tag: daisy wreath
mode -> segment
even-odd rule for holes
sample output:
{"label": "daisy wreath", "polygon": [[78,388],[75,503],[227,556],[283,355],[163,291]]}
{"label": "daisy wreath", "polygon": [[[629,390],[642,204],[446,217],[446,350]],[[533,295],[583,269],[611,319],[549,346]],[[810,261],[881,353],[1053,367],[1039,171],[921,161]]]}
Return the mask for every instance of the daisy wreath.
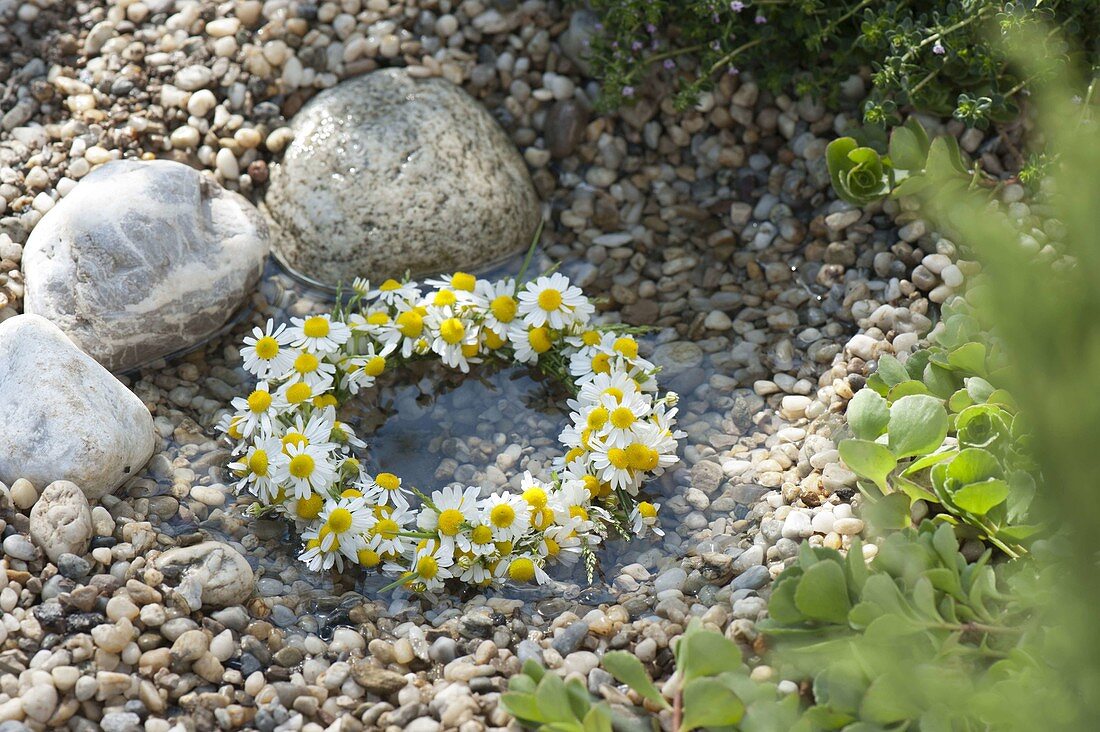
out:
{"label": "daisy wreath", "polygon": [[[451,578],[477,586],[547,581],[546,567],[555,562],[572,564],[583,558],[590,578],[597,562],[593,549],[613,532],[623,537],[662,533],[656,522],[659,505],[638,498],[641,485],[677,462],[676,393],[658,393],[657,367],[639,356],[638,344],[627,326],[591,324],[595,306],[560,272],[524,283],[511,279],[489,281],[462,272],[419,285],[388,279],[373,290],[366,281],[355,280],[352,297],[332,312],[254,328],[241,351],[245,368],[259,380],[250,394],[235,399],[219,426],[232,442],[234,460],[227,466],[238,480],[236,488],[257,498],[250,510],[257,515],[279,514],[293,522],[306,542],[300,557],[314,572],[353,564],[380,569],[414,591],[437,591]],[[525,473],[520,492],[483,495],[481,487],[452,485],[427,495],[390,472],[367,475],[355,453],[366,446],[338,416],[338,407],[401,362],[434,356],[465,374],[475,364],[491,360],[529,365],[561,380],[575,398],[568,400],[571,423],[559,435],[566,453],[555,459],[552,481],[543,483]]]}

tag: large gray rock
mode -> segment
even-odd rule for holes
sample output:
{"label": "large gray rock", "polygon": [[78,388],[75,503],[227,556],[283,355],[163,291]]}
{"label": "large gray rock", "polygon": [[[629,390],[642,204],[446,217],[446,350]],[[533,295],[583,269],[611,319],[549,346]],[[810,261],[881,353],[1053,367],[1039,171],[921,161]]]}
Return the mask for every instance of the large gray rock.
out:
{"label": "large gray rock", "polygon": [[242,196],[226,190],[188,166],[173,161],[112,161],[83,178],[33,229],[23,253],[26,312],[42,315],[55,323],[86,352],[114,371],[125,370],[199,343],[220,329],[250,292],[260,276],[268,247],[266,226],[258,211]]}
{"label": "large gray rock", "polygon": [[252,593],[254,574],[247,560],[230,545],[215,541],[208,541],[190,546],[173,548],[157,556],[153,561],[154,566],[164,574],[167,581],[177,584],[176,591],[193,611],[204,607],[224,607],[243,603]]}
{"label": "large gray rock", "polygon": [[77,348],[56,326],[40,316],[25,314],[0,322],[0,481],[10,484],[22,476],[36,485],[47,485],[57,480],[68,480],[80,486],[88,498],[95,500],[114,490],[138,471],[150,459],[155,443],[152,417],[143,402],[97,362]]}
{"label": "large gray rock", "polygon": [[524,162],[506,135],[484,108],[460,88],[442,78],[415,79],[402,69],[385,69],[351,79],[317,95],[291,121],[295,136],[280,165],[274,166],[265,200],[276,251],[289,266],[312,279],[332,285],[363,275],[375,282],[410,271],[413,276],[458,269],[475,269],[529,246],[540,215],[539,203]]}
{"label": "large gray rock", "polygon": [[91,512],[87,498],[78,485],[68,481],[55,481],[48,486],[31,510],[29,517],[29,533],[35,544],[40,547],[50,560],[56,563],[62,554],[68,553],[80,556],[87,552],[93,532]]}

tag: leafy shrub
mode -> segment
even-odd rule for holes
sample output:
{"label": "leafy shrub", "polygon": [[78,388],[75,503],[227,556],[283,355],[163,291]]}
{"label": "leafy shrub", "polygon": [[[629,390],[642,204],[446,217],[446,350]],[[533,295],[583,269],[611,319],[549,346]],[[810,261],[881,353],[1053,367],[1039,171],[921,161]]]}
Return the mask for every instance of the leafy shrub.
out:
{"label": "leafy shrub", "polygon": [[1007,33],[1040,23],[1054,23],[1063,33],[1047,35],[1033,53],[1064,54],[1061,37],[1077,41],[1090,65],[1096,59],[1097,17],[1092,0],[1055,0],[1051,2],[1001,2],[997,0],[936,0],[927,2],[852,0],[798,0],[781,3],[758,0],[590,0],[601,20],[602,31],[593,44],[597,73],[603,80],[601,105],[610,110],[631,99],[649,82],[651,73],[663,74],[675,84],[677,107],[686,109],[721,75],[750,71],[772,91],[789,90],[833,101],[842,81],[865,65],[873,69],[873,89],[864,109],[866,121],[880,125],[895,120],[897,109],[907,106],[946,116],[952,114],[970,126],[985,127],[990,121],[1012,118],[1016,96],[1029,82],[1008,65],[1001,45],[991,40],[991,30]]}

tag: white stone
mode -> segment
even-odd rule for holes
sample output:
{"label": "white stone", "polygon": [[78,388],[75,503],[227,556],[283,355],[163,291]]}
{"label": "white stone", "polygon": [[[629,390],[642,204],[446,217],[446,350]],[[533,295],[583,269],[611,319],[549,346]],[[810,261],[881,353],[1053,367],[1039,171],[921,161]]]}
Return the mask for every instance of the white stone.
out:
{"label": "white stone", "polygon": [[87,551],[93,532],[91,513],[87,498],[79,486],[66,480],[59,480],[48,485],[30,512],[29,533],[36,545],[55,563],[64,552],[82,556]]}
{"label": "white stone", "polygon": [[198,344],[217,331],[249,295],[261,273],[267,250],[266,228],[259,213],[243,196],[227,191],[186,165],[168,161],[125,161],[111,162],[88,175],[40,221],[31,234],[24,251],[23,268],[26,280],[25,311],[49,318],[90,355],[115,372],[128,369]]}
{"label": "white stone", "polygon": [[540,216],[539,202],[522,157],[487,110],[457,86],[441,78],[415,79],[404,69],[384,69],[353,78],[315,96],[292,120],[294,138],[280,164],[273,167],[265,200],[276,250],[290,267],[307,276],[330,285],[361,275],[377,281],[387,278],[482,267],[528,247]]}
{"label": "white stone", "polygon": [[177,590],[194,610],[204,607],[221,607],[240,604],[251,595],[254,576],[251,567],[242,555],[229,545],[214,541],[207,541],[193,546],[173,548],[157,556],[152,563],[159,570],[168,574],[178,573],[181,579]]}
{"label": "white stone", "polygon": [[834,521],[833,530],[838,534],[843,535],[854,535],[863,531],[864,523],[862,520],[855,518],[840,518]]}
{"label": "white stone", "polygon": [[24,478],[20,478],[11,485],[10,491],[12,499],[16,507],[21,510],[25,510],[29,509],[34,505],[38,498],[38,494],[33,484]]}
{"label": "white stone", "polygon": [[790,539],[797,539],[809,536],[812,532],[810,516],[802,511],[793,511],[786,517],[781,530],[781,536]]}
{"label": "white stone", "polygon": [[136,474],[151,456],[155,441],[152,417],[143,402],[94,360],[78,349],[58,328],[40,316],[24,314],[0,323],[0,481],[11,482],[22,476],[38,485],[47,485],[58,479],[78,484],[87,497],[94,500],[110,492]]}

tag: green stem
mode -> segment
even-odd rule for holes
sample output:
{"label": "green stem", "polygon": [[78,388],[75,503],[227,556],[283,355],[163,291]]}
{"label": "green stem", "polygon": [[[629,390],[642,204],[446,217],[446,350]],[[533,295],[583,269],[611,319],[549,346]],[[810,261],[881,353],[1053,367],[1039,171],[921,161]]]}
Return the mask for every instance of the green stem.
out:
{"label": "green stem", "polygon": [[416,576],[416,574],[412,572],[405,573],[395,581],[385,586],[378,591],[382,593],[388,592],[398,587],[406,584]]}
{"label": "green stem", "polygon": [[513,293],[513,297],[517,296],[520,285],[523,281],[542,233],[545,221],[541,218],[523,262],[519,273],[516,279]]}
{"label": "green stem", "polygon": [[766,39],[762,37],[746,43],[736,48],[713,64],[708,72],[708,76],[714,73],[723,66],[728,65],[731,60],[739,54],[754,47],[763,43]]}

